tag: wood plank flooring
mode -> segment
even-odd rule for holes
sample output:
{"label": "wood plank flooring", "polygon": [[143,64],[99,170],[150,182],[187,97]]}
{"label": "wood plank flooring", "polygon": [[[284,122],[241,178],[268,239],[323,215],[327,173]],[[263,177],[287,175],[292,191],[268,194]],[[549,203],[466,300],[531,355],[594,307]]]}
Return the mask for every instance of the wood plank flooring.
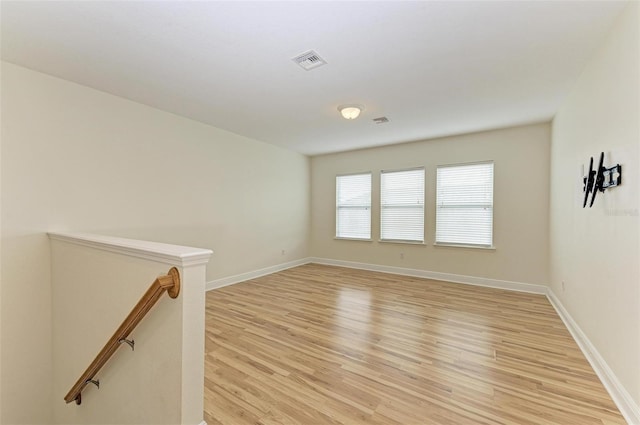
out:
{"label": "wood plank flooring", "polygon": [[309,264],[207,293],[206,328],[205,419],[208,424],[376,424],[560,424],[565,425],[622,424],[626,423],[545,296],[335,267]]}

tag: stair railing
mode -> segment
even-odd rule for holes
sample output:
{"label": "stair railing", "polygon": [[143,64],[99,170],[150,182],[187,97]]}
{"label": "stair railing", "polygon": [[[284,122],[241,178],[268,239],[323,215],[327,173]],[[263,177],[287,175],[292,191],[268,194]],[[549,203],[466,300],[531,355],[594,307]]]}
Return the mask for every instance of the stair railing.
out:
{"label": "stair railing", "polygon": [[135,342],[126,338],[130,334],[166,291],[171,298],[175,298],[179,295],[180,289],[180,277],[177,268],[174,267],[169,270],[168,274],[158,277],[149,288],[95,358],[89,366],[72,387],[64,398],[67,404],[74,401],[79,405],[82,399],[81,394],[86,385],[90,383],[96,385],[99,389],[99,380],[95,379],[95,376],[111,357],[119,347],[124,343],[128,344],[133,351]]}

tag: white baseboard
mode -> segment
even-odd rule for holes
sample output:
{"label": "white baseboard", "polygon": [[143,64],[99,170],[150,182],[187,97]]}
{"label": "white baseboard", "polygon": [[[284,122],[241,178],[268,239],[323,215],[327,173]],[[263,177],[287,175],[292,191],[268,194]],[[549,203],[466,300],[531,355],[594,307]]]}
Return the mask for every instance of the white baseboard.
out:
{"label": "white baseboard", "polygon": [[500,280],[478,277],[414,269],[355,262],[338,260],[323,258],[312,257],[309,262],[320,264],[330,265],[381,272],[408,276],[425,278],[450,282],[489,287],[508,290],[546,295],[547,287],[542,285]]}
{"label": "white baseboard", "polygon": [[629,393],[622,385],[614,373],[592,343],[574,320],[554,293],[551,288],[547,288],[547,296],[550,302],[555,309],[569,331],[615,403],[627,422],[631,425],[640,425],[640,408],[635,402]]}
{"label": "white baseboard", "polygon": [[305,258],[276,265],[257,270],[236,275],[214,280],[207,283],[205,289],[207,291],[220,288],[237,283],[263,276],[298,266],[309,263],[311,259]]}

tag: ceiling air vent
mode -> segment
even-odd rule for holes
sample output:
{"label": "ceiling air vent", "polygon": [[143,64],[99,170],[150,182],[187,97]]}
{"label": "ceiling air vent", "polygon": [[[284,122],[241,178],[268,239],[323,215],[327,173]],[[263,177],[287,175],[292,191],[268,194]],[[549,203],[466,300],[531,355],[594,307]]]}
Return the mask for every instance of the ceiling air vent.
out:
{"label": "ceiling air vent", "polygon": [[378,117],[373,119],[373,122],[377,124],[381,124],[389,122],[389,119],[386,117]]}
{"label": "ceiling air vent", "polygon": [[322,59],[315,51],[311,50],[301,54],[292,59],[296,63],[301,67],[307,71],[318,67],[323,65],[327,63],[324,59]]}

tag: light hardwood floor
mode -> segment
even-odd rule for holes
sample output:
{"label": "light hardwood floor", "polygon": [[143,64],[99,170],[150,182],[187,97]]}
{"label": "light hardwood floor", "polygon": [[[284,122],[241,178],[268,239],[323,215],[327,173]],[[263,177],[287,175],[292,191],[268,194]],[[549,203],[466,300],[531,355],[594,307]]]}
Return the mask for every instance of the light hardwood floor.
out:
{"label": "light hardwood floor", "polygon": [[207,293],[206,327],[205,418],[209,425],[222,424],[499,424],[625,424],[624,420],[551,305],[544,296],[328,266],[309,264]]}

